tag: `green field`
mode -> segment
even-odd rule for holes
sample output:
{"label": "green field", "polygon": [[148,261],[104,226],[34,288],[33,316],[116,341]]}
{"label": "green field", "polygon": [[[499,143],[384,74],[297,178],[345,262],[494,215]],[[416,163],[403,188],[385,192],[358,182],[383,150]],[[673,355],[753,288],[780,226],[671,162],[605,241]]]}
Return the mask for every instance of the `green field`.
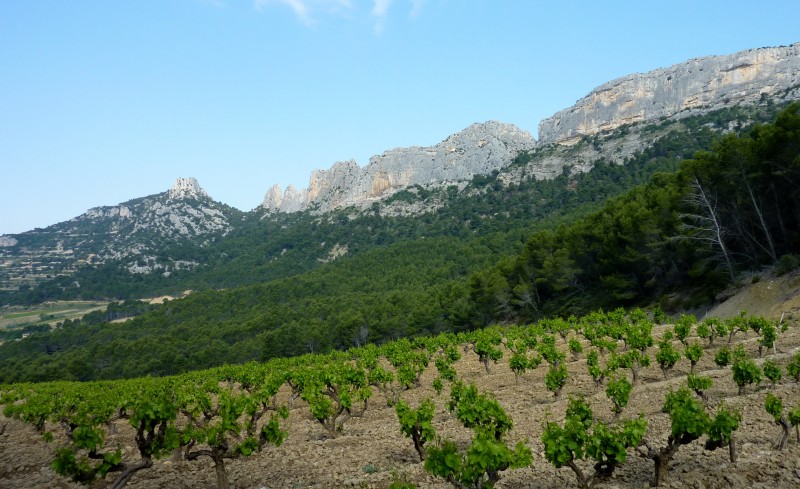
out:
{"label": "green field", "polygon": [[60,301],[27,307],[17,306],[8,306],[0,307],[0,331],[21,330],[27,327],[46,324],[51,324],[68,319],[77,319],[92,311],[105,308],[109,303],[101,301]]}

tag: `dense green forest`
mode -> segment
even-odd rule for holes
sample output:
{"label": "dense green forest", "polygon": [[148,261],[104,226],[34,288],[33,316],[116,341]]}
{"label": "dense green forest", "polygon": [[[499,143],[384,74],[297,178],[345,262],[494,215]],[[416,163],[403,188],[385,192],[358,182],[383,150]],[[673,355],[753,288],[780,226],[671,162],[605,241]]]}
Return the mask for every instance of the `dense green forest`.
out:
{"label": "dense green forest", "polygon": [[483,322],[510,319],[525,321],[552,314],[566,314],[598,307],[634,304],[659,300],[665,308],[671,306],[669,292],[685,291],[674,299],[696,305],[709,302],[720,289],[736,281],[737,272],[779,265],[779,269],[791,269],[800,263],[795,253],[800,249],[800,203],[797,190],[800,183],[800,116],[796,103],[782,112],[772,124],[758,125],[742,137],[731,133],[715,143],[711,151],[698,152],[694,158],[683,162],[676,173],[654,175],[650,182],[606,203],[601,210],[568,225],[535,233],[526,244],[522,253],[472,277],[470,283],[470,303],[474,306],[475,318]]}
{"label": "dense green forest", "polygon": [[[0,381],[114,378],[177,373],[215,365],[337,349],[395,338],[442,332],[471,330],[491,323],[524,322],[547,316],[576,314],[597,308],[660,302],[665,308],[706,301],[735,280],[739,271],[774,265],[791,267],[800,243],[800,213],[795,190],[800,180],[800,116],[795,104],[779,114],[774,123],[759,125],[742,135],[730,134],[718,140],[700,119],[684,122],[689,130],[672,133],[622,167],[600,163],[588,174],[564,175],[551,181],[502,186],[497,174],[474,179],[472,187],[479,190],[434,214],[415,218],[382,218],[374,212],[350,220],[343,211],[326,217],[294,216],[335,233],[326,240],[347,240],[355,252],[332,263],[302,267],[264,283],[221,291],[206,290],[169,302],[123,324],[72,322],[55,331],[0,346]],[[254,282],[259,269],[253,254],[240,252],[215,278],[217,285],[239,272]],[[320,246],[314,233],[296,235],[297,242],[268,245],[300,251]],[[257,239],[251,229],[240,234],[240,246]],[[522,154],[515,164],[522,166],[531,155]],[[358,251],[358,236],[364,236],[364,250]],[[624,195],[604,200],[642,182]],[[508,213],[494,216],[500,206]]]}

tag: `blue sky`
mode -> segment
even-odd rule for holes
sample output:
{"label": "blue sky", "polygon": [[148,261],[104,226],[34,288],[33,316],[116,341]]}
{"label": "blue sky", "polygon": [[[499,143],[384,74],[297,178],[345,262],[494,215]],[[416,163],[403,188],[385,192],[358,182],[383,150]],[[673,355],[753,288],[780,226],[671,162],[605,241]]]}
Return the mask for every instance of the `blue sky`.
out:
{"label": "blue sky", "polygon": [[396,147],[434,144],[475,122],[498,120],[516,125],[536,135],[539,121],[570,105],[601,83],[630,73],[647,71],[700,56],[731,53],[754,47],[785,45],[800,41],[800,1],[619,1],[553,2],[497,0],[207,0],[52,1],[26,0],[0,2],[0,234],[16,233],[69,219],[94,206],[109,205],[167,190],[177,177],[195,176],[213,198],[247,211],[257,206],[273,183],[306,187],[311,170],[328,168],[336,161],[354,159],[363,167],[371,156]]}

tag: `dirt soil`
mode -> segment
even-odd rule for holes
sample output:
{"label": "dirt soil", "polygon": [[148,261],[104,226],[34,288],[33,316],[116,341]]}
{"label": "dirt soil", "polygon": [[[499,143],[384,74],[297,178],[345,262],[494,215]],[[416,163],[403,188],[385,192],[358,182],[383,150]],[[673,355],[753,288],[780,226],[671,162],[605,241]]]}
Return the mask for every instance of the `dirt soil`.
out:
{"label": "dirt soil", "polygon": [[[350,419],[340,437],[330,440],[302,401],[294,401],[288,424],[289,437],[281,447],[271,447],[248,458],[227,462],[229,479],[233,488],[386,488],[393,480],[409,481],[422,488],[446,488],[452,486],[426,474],[409,439],[401,435],[393,408],[387,407],[382,395],[377,392],[363,418]],[[793,433],[784,451],[774,449],[782,430],[764,410],[764,400],[769,391],[783,398],[785,410],[800,403],[800,384],[786,377],[774,388],[767,381],[739,396],[729,368],[719,369],[713,362],[714,351],[728,342],[717,338],[715,346],[707,346],[697,368],[715,381],[708,393],[712,403],[724,402],[742,413],[742,423],[736,434],[740,454],[736,465],[729,462],[727,450],[705,451],[702,446],[705,437],[681,448],[674,458],[665,488],[800,488],[800,444]],[[516,381],[507,363],[508,352],[488,375],[473,353],[465,354],[455,367],[463,380],[475,382],[481,390],[492,392],[516,423],[508,438],[509,445],[524,439],[533,451],[533,466],[504,472],[497,488],[551,488],[578,487],[573,472],[567,468],[556,469],[545,460],[540,438],[545,420],[562,421],[569,396],[585,395],[592,405],[596,418],[611,419],[610,402],[602,389],[597,389],[587,371],[585,355],[576,361],[569,360],[570,381],[558,401],[544,388],[544,364]],[[55,446],[47,443],[30,426],[0,416],[0,427],[6,426],[0,438],[0,488],[75,488],[80,486],[56,474],[49,466]],[[769,357],[784,367],[792,355],[800,352],[800,330],[797,287],[797,275],[776,281],[766,280],[742,291],[714,311],[721,314],[741,308],[774,317],[795,310],[784,319],[790,323],[789,330],[779,336],[777,349],[758,359],[758,341],[754,333],[734,336],[734,344],[742,343],[759,364]],[[661,412],[665,393],[685,384],[690,362],[683,358],[666,379],[656,365],[643,370],[622,418],[645,414],[649,424],[646,440],[659,446],[665,445],[669,429],[669,417]],[[192,462],[163,460],[134,476],[127,487],[138,489],[161,488],[216,488],[215,473],[208,458]],[[415,407],[425,397],[433,397],[437,406],[435,426],[439,434],[466,445],[471,435],[446,410],[448,388],[438,397],[430,386],[437,371],[432,365],[422,377],[422,387],[403,392],[401,397]],[[647,488],[653,473],[653,462],[639,457],[630,449],[628,461],[615,473],[614,478],[598,487],[617,488]],[[133,451],[130,429],[121,423],[116,439],[128,454]],[[759,305],[764,288],[772,293],[771,305]],[[110,487],[111,481],[100,481],[94,487]],[[588,463],[578,462],[586,471],[592,470]],[[666,328],[656,328],[657,339]],[[288,397],[288,389],[280,395]]]}
{"label": "dirt soil", "polygon": [[796,317],[800,317],[800,269],[779,277],[768,275],[763,277],[756,283],[743,288],[727,300],[709,311],[709,315],[717,317],[729,317],[737,315],[739,311],[746,310],[748,314],[777,319],[786,314],[792,314]]}

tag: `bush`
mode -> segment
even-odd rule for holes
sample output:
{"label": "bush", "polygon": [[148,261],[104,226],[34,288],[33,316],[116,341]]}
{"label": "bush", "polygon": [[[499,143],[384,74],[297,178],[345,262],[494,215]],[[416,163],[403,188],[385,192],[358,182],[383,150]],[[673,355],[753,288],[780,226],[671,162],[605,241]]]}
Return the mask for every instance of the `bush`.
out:
{"label": "bush", "polygon": [[432,425],[432,421],[435,413],[435,406],[432,400],[426,398],[415,411],[401,399],[395,406],[395,410],[401,427],[402,434],[412,439],[421,461],[424,461],[427,453],[424,446],[426,442],[432,441],[435,437],[435,431]]}
{"label": "bush", "polygon": [[519,468],[529,466],[532,461],[531,450],[522,442],[518,442],[513,449],[509,448],[502,439],[504,434],[512,428],[512,422],[497,401],[485,394],[479,393],[475,385],[465,386],[457,381],[451,388],[451,399],[448,408],[465,427],[472,429],[475,433],[467,450],[461,452],[454,442],[444,439],[436,446],[430,447],[424,465],[426,470],[436,476],[444,478],[457,487],[470,487],[479,489],[493,487],[500,477],[500,472],[510,468]]}
{"label": "bush", "polygon": [[772,360],[766,360],[763,364],[762,368],[764,376],[771,381],[773,388],[782,378],[782,372],[779,366],[775,364]]}
{"label": "bush", "polygon": [[719,349],[715,355],[714,362],[720,367],[725,367],[729,365],[731,361],[731,352],[728,347],[724,347]]}
{"label": "bush", "polygon": [[734,352],[733,357],[734,359],[732,369],[734,382],[739,386],[739,395],[744,395],[745,387],[750,384],[760,384],[762,377],[762,372],[752,359],[748,358],[740,346]]}
{"label": "bush", "polygon": [[[557,468],[569,466],[575,474],[580,487],[592,487],[597,483],[610,478],[617,467],[626,461],[628,448],[635,447],[642,443],[647,427],[647,421],[642,417],[617,425],[609,425],[595,420],[591,409],[584,399],[570,399],[563,427],[553,422],[548,422],[541,437],[546,459]],[[587,474],[577,465],[575,461],[590,458],[594,460],[594,473]]]}
{"label": "bush", "polygon": [[791,254],[787,254],[780,257],[776,270],[776,275],[781,276],[799,267],[800,267],[800,257]]}

